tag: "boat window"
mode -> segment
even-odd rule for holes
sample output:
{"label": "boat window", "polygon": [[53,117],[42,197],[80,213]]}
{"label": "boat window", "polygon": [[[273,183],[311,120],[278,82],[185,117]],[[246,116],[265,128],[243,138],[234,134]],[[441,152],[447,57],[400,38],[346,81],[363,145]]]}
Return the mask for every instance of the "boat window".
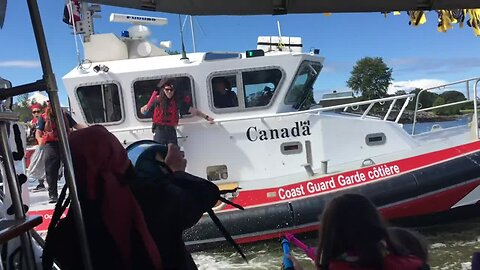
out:
{"label": "boat window", "polygon": [[302,145],[300,142],[296,141],[297,142],[290,142],[282,143],[280,147],[281,153],[285,155],[293,154],[297,154],[302,152]]}
{"label": "boat window", "polygon": [[234,53],[224,52],[226,53],[218,52],[207,52],[204,57],[204,61],[208,61],[221,60],[230,59],[241,58],[241,54],[239,53]]}
{"label": "boat window", "polygon": [[238,89],[236,81],[236,75],[232,75],[230,76],[219,76],[211,78],[211,83],[213,91],[213,102],[215,108],[231,108],[239,106],[238,99]]}
{"label": "boat window", "polygon": [[373,134],[368,134],[365,139],[366,144],[370,146],[381,145],[386,143],[386,137],[384,133],[375,133]]}
{"label": "boat window", "polygon": [[282,72],[277,69],[271,69],[267,70],[260,70],[254,71],[242,72],[242,78],[244,86],[244,90],[245,108],[264,106],[269,104],[274,93],[282,77]]}
{"label": "boat window", "polygon": [[320,63],[308,62],[304,62],[300,67],[286,96],[285,101],[286,104],[291,104],[294,108],[299,109],[306,109],[310,106],[306,106],[313,97],[313,85],[318,76],[322,66]]}
{"label": "boat window", "polygon": [[175,97],[179,111],[181,116],[186,116],[190,115],[189,110],[193,103],[192,98],[192,90],[190,78],[185,76],[180,77],[173,77],[158,79],[160,78],[145,80],[141,80],[135,81],[133,85],[136,114],[139,119],[147,119],[152,118],[153,114],[153,109],[152,109],[144,115],[140,112],[140,108],[148,103],[153,91],[157,89],[157,85],[163,80],[172,80],[175,91]]}
{"label": "boat window", "polygon": [[111,84],[105,84],[77,87],[77,93],[80,104],[87,123],[91,124],[98,123],[119,122],[122,118],[122,112],[119,91],[117,84],[109,83]]}

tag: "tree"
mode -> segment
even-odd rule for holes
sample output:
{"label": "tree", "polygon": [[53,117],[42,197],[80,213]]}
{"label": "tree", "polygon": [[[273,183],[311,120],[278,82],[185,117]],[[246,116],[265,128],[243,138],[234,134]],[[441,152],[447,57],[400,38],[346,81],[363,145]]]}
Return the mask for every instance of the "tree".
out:
{"label": "tree", "polygon": [[[466,100],[464,94],[458,91],[444,91],[435,101],[434,106],[443,105]],[[433,110],[435,114],[440,115],[455,115],[460,114],[460,110],[463,109],[467,108],[470,106],[465,106],[465,104],[457,104],[459,105],[454,105],[446,107],[438,108]]]}
{"label": "tree", "polygon": [[388,87],[393,79],[392,76],[392,69],[387,66],[380,57],[365,57],[356,62],[356,64],[351,72],[351,76],[347,82],[347,86],[354,90],[355,93],[361,93],[363,99],[373,99],[386,97]]}
{"label": "tree", "polygon": [[[419,109],[432,107],[434,103],[439,96],[438,94],[432,92],[426,91],[425,91],[420,95],[419,104]],[[407,107],[407,109],[411,110],[415,110],[416,99],[419,98],[418,94],[423,89],[417,88],[409,93],[414,94],[415,94],[414,100],[409,103]]]}
{"label": "tree", "polygon": [[13,111],[18,113],[19,115],[19,121],[24,122],[30,121],[32,118],[31,112],[29,108],[31,104],[29,102],[28,97],[29,99],[29,94],[27,93],[23,94],[16,97],[17,102],[14,104],[12,109]]}

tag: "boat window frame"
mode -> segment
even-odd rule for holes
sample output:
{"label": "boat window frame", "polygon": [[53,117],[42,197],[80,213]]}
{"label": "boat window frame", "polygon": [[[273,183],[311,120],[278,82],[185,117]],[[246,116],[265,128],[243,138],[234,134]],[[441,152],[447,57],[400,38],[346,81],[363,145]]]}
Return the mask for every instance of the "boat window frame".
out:
{"label": "boat window frame", "polygon": [[[133,102],[132,104],[133,106],[132,108],[134,116],[138,121],[143,122],[152,123],[153,119],[153,116],[148,118],[141,118],[137,116],[136,110],[136,106],[135,91],[134,86],[135,82],[149,80],[150,80],[173,79],[177,77],[186,77],[190,80],[191,92],[191,107],[197,109],[196,103],[195,92],[195,85],[194,80],[192,75],[188,73],[177,73],[173,74],[163,75],[152,76],[148,76],[138,77],[131,81],[130,87],[131,91],[131,98]],[[186,118],[190,118],[194,115],[184,115],[179,119]]]}
{"label": "boat window frame", "polygon": [[303,60],[298,67],[295,72],[293,78],[292,76],[291,82],[286,93],[284,97],[284,104],[287,105],[291,105],[293,108],[298,102],[299,101],[288,102],[287,99],[293,88],[295,82],[295,78],[296,78],[301,68],[308,63],[308,64],[312,64],[312,63],[320,65],[320,70],[319,68],[318,74],[312,84],[312,88],[319,76],[324,67],[323,62],[319,61],[307,60]]}
{"label": "boat window frame", "polygon": [[[218,71],[209,73],[206,79],[206,85],[208,97],[208,105],[211,111],[216,114],[220,114],[236,112],[244,112],[262,110],[268,109],[273,106],[286,79],[286,73],[284,69],[280,66],[276,65],[268,65],[270,66],[254,67],[237,69],[222,71]],[[275,69],[281,71],[281,77],[275,90],[268,104],[263,106],[246,107],[245,98],[245,87],[243,81],[243,72],[247,72],[267,70],[273,70]],[[213,93],[213,89],[211,81],[215,77],[220,77],[222,76],[236,76],[237,88],[237,97],[239,106],[233,107],[221,108],[217,108],[214,106]]]}
{"label": "boat window frame", "polygon": [[[123,90],[121,86],[121,83],[115,80],[108,80],[106,81],[97,81],[85,83],[81,83],[75,86],[74,92],[82,117],[86,124],[93,125],[97,125],[110,126],[122,124],[126,119],[125,103],[123,99]],[[119,96],[120,105],[121,119],[118,121],[113,122],[93,123],[89,123],[88,121],[78,94],[78,89],[81,87],[101,85],[103,85],[104,84],[115,84],[117,87],[118,92]]]}

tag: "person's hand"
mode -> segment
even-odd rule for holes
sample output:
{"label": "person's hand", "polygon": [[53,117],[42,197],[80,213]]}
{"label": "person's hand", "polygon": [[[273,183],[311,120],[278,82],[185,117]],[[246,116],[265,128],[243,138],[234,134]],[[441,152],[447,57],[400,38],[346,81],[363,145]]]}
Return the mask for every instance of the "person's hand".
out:
{"label": "person's hand", "polygon": [[148,104],[143,106],[140,108],[140,110],[141,114],[146,115],[147,113],[147,108]]}
{"label": "person's hand", "polygon": [[207,116],[206,119],[210,124],[214,124],[215,122],[214,123],[214,118],[213,118],[209,116]]}
{"label": "person's hand", "polygon": [[169,144],[168,145],[168,150],[167,154],[165,158],[165,162],[173,172],[180,171],[185,171],[187,161],[184,157],[184,154],[177,145],[171,143]]}

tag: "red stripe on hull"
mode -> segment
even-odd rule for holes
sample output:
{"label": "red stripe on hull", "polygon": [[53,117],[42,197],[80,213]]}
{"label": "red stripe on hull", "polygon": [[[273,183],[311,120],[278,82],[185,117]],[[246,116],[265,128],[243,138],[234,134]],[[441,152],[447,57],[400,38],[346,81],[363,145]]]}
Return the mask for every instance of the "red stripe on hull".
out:
{"label": "red stripe on hull", "polygon": [[[419,216],[447,211],[460,200],[480,184],[480,180],[461,186],[447,190],[442,191],[416,199],[406,201],[397,205],[383,208],[379,209],[386,220],[415,216]],[[236,238],[236,241],[241,244],[278,238],[282,237],[286,232],[294,234],[316,231],[319,227],[319,223],[301,228],[285,229],[279,232],[269,233],[252,236]]]}
{"label": "red stripe on hull", "polygon": [[409,200],[403,203],[396,205],[380,209],[383,216],[387,219],[395,219],[413,216],[418,216],[437,213],[449,210],[454,205],[480,184],[480,180],[475,181],[461,186],[437,192],[433,194],[421,197],[417,199]]}
{"label": "red stripe on hull", "polygon": [[[480,148],[480,141],[475,142],[451,148],[437,151],[417,156],[376,165],[351,171],[346,171],[341,173],[318,178],[278,187],[274,187],[255,190],[248,190],[240,191],[238,197],[232,201],[246,208],[255,206],[271,204],[282,201],[289,201],[306,197],[315,196],[325,193],[374,182],[386,180],[391,177],[396,176],[425,167],[431,166],[438,163],[463,156],[470,153],[477,152]],[[376,168],[384,168],[388,167],[391,173],[382,176],[373,174]],[[349,183],[345,183],[346,177],[353,177],[363,174],[363,180],[356,182],[352,181]],[[327,189],[315,190],[314,186],[326,185]],[[230,210],[235,209],[228,205],[224,210]],[[291,196],[283,196],[287,190]],[[333,186],[327,184],[332,181],[336,184]],[[340,178],[343,178],[343,184],[340,183]],[[272,197],[268,194],[276,194]]]}

